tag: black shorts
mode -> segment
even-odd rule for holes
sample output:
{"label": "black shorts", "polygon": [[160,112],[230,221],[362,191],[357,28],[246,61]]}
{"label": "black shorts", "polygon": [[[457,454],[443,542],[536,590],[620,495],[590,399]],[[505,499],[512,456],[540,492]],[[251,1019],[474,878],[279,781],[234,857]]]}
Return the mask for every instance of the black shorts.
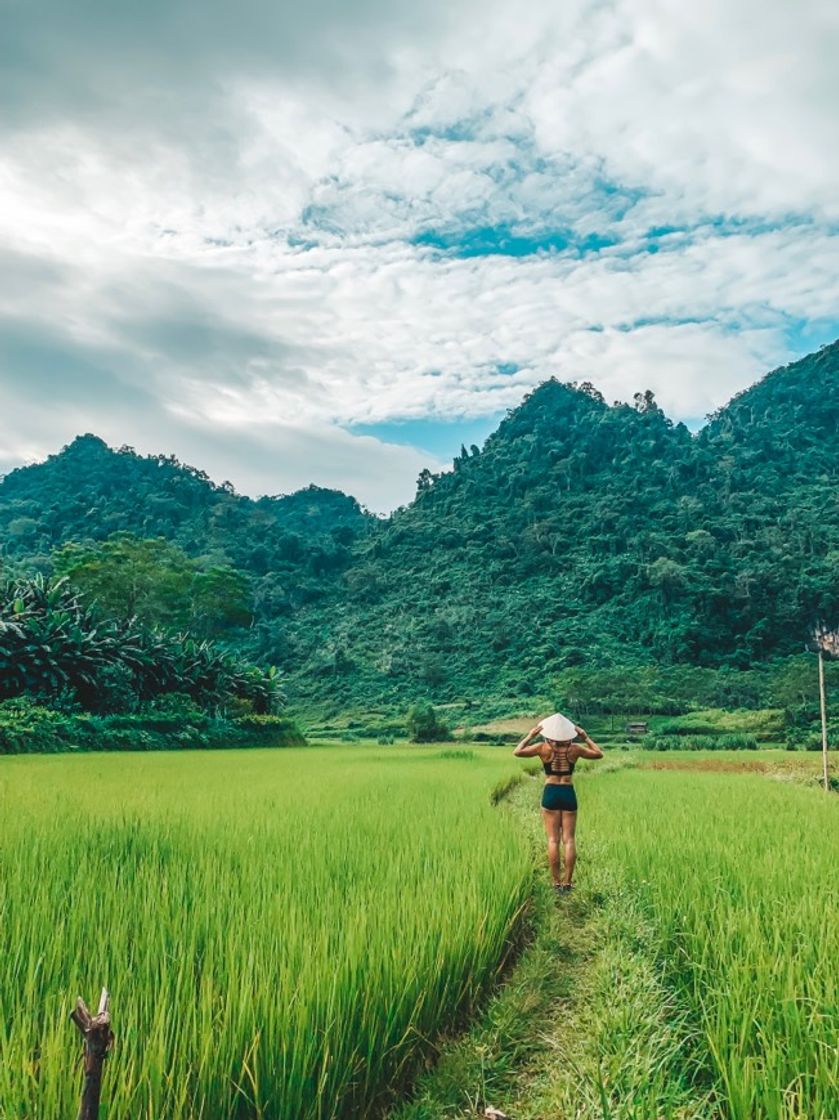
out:
{"label": "black shorts", "polygon": [[576,795],[573,786],[569,785],[546,783],[543,790],[541,805],[544,810],[558,810],[570,812],[576,812],[578,807]]}

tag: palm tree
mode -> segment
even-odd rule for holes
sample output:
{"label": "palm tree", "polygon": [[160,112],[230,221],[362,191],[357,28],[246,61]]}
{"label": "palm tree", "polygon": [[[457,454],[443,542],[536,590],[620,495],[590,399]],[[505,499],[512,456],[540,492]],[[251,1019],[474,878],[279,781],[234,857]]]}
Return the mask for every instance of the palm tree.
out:
{"label": "palm tree", "polygon": [[811,631],[809,646],[818,654],[818,666],[822,739],[823,769],[823,780],[825,791],[830,790],[828,759],[827,711],[824,665],[824,657],[834,657],[839,658],[839,629],[830,629],[824,622],[818,622]]}

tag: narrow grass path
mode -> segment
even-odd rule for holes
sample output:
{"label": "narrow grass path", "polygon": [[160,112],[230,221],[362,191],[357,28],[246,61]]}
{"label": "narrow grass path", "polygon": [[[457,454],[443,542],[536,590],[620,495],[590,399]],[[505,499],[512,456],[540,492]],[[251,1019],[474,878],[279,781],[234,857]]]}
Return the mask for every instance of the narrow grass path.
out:
{"label": "narrow grass path", "polygon": [[689,1015],[660,981],[654,961],[653,933],[635,898],[598,856],[596,842],[586,837],[581,849],[579,891],[572,897],[554,898],[543,864],[542,833],[534,782],[529,779],[516,789],[501,810],[515,813],[532,836],[537,864],[531,941],[508,979],[470,1032],[442,1047],[439,1063],[419,1080],[412,1100],[390,1113],[390,1120],[464,1120],[482,1115],[489,1104],[516,1120],[713,1120],[718,1116]]}

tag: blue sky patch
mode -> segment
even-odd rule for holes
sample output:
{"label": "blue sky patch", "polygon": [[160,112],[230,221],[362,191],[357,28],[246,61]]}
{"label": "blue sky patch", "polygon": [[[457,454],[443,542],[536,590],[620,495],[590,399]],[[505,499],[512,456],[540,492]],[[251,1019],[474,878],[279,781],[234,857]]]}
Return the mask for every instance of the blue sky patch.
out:
{"label": "blue sky patch", "polygon": [[503,409],[479,418],[467,418],[457,417],[449,419],[424,418],[349,425],[348,429],[352,434],[372,436],[384,442],[413,447],[443,461],[451,461],[459,452],[462,444],[468,448],[473,444],[480,446],[495,429],[506,414]]}
{"label": "blue sky patch", "polygon": [[581,238],[576,237],[572,231],[567,229],[520,231],[506,224],[450,229],[426,229],[409,240],[412,245],[431,248],[450,256],[461,258],[498,255],[520,258],[543,254],[558,253],[570,250],[582,254],[597,252],[616,243],[617,239],[611,236],[593,233]]}
{"label": "blue sky patch", "polygon": [[839,339],[839,317],[810,320],[797,320],[790,324],[784,332],[789,350],[793,356],[791,360],[795,360]]}
{"label": "blue sky patch", "polygon": [[519,234],[507,225],[492,226],[480,226],[450,230],[425,230],[412,238],[411,243],[418,246],[426,246],[457,257],[466,258],[493,255],[520,257],[530,256],[540,252],[553,252],[565,250],[572,243],[569,231],[555,231],[538,234]]}

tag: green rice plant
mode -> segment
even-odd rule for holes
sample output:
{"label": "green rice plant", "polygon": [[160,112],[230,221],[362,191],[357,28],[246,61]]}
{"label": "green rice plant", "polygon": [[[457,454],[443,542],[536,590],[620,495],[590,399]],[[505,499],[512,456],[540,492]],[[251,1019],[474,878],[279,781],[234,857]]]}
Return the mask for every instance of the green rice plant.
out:
{"label": "green rice plant", "polygon": [[758,750],[758,740],[753,734],[747,733],[732,733],[717,736],[711,749],[724,750]]}
{"label": "green rice plant", "polygon": [[691,1004],[729,1120],[832,1120],[839,1115],[839,834],[839,801],[817,790],[747,774],[626,770],[608,779],[587,784],[583,835],[597,836],[598,856],[621,868],[624,879],[638,893],[657,931],[661,973]]}
{"label": "green rice plant", "polygon": [[507,797],[525,778],[522,773],[518,773],[509,776],[500,780],[491,791],[490,796],[490,800],[491,804],[496,805]]}
{"label": "green rice plant", "polygon": [[490,807],[489,792],[514,769],[511,759],[486,750],[464,767],[416,749],[312,748],[187,755],[173,754],[0,758],[0,1116],[5,1120],[44,1120],[73,1115],[78,1096],[77,1039],[66,1018],[78,993],[92,999],[104,983],[111,991],[117,1046],[106,1070],[103,1116],[139,1120],[327,1120],[365,1116],[384,1092],[399,1089],[441,1031],[455,1026],[497,978],[525,903],[532,874],[528,843],[512,817]]}
{"label": "green rice plant", "polygon": [[707,709],[690,712],[680,716],[655,721],[654,730],[664,736],[697,736],[701,735],[714,736],[745,734],[750,735],[763,742],[777,741],[783,738],[786,730],[786,719],[784,711],[780,709],[740,710]]}
{"label": "green rice plant", "polygon": [[711,751],[734,750],[758,750],[758,742],[755,736],[749,733],[734,733],[709,735],[701,734],[664,734],[660,732],[652,732],[644,736],[640,744],[641,748],[645,750],[668,751]]}

